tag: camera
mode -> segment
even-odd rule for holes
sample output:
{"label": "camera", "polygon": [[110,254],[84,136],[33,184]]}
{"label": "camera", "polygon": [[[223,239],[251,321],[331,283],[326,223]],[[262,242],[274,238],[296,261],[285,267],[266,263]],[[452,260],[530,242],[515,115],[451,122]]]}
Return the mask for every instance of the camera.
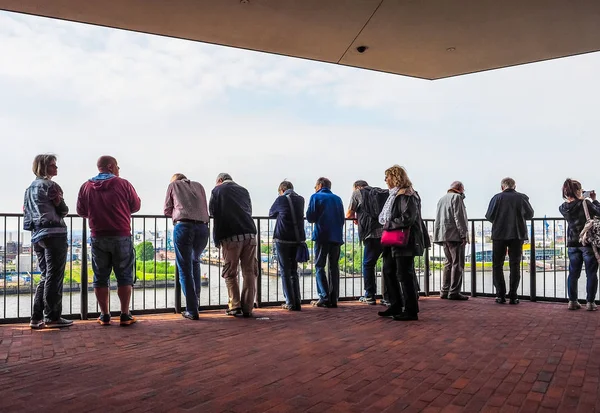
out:
{"label": "camera", "polygon": [[357,52],[362,54],[363,53],[367,50],[367,46],[359,46],[356,48]]}
{"label": "camera", "polygon": [[586,198],[590,197],[592,192],[594,192],[594,190],[586,190],[588,191],[583,191],[582,195],[583,195],[584,198]]}

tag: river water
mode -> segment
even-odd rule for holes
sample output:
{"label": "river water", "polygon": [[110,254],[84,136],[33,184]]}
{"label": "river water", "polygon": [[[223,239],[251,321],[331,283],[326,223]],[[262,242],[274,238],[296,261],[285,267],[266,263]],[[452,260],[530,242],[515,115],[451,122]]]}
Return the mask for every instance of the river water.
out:
{"label": "river water", "polygon": [[[175,288],[171,286],[160,286],[155,288],[149,282],[144,288],[141,284],[135,286],[131,305],[134,310],[175,308]],[[201,306],[226,305],[228,300],[226,287],[218,267],[202,265],[203,271],[209,278],[209,285],[201,288]],[[28,285],[21,290],[21,294],[0,294],[0,318],[30,317],[31,313],[32,295]],[[566,272],[562,271],[544,273],[537,270],[537,297],[566,298]],[[263,268],[260,297],[262,302],[284,301],[280,279],[276,275],[276,270]],[[362,295],[362,277],[358,275],[353,277],[340,277],[340,297],[354,297]],[[80,314],[80,291],[69,292],[63,293],[63,314]],[[315,278],[313,275],[300,276],[300,287],[304,300],[317,298]],[[494,293],[491,271],[477,273],[477,293]],[[523,270],[519,293],[526,296],[530,294],[530,273]],[[441,270],[435,270],[430,279],[430,291],[440,291]],[[93,291],[88,291],[88,312],[99,312]],[[116,291],[111,291],[111,310],[119,310],[119,303]],[[585,272],[579,282],[579,299],[585,299]],[[470,291],[471,275],[467,270],[463,282],[463,291]],[[423,275],[418,275],[422,291],[424,280]],[[378,293],[380,292],[381,280],[378,276]],[[506,270],[505,275],[508,286],[509,274]],[[182,296],[182,304],[185,305],[185,300]]]}
{"label": "river water", "polygon": [[[135,285],[132,300],[132,306],[133,310],[175,308],[175,289],[173,285],[154,287],[153,283],[147,282],[146,286],[139,284]],[[220,267],[202,265],[202,271],[209,279],[209,285],[201,287],[200,306],[226,305],[228,301],[227,290],[223,279],[220,275]],[[31,313],[32,299],[33,295],[28,285],[21,287],[21,294],[0,294],[0,318],[30,317]],[[263,269],[261,287],[261,301],[266,302],[284,301],[280,279],[276,274],[276,268]],[[362,279],[359,275],[355,277],[342,277],[340,281],[340,296],[362,296]],[[81,291],[64,291],[63,296],[63,314],[80,314]],[[300,288],[304,299],[312,299],[317,297],[315,277],[311,275],[300,276]],[[88,291],[88,312],[98,312],[97,302],[93,291]],[[117,294],[113,289],[110,294],[110,306],[112,311],[118,311],[120,306]],[[182,305],[185,305],[185,299],[182,294]],[[243,280],[240,276],[240,284],[243,285]],[[162,280],[158,280],[159,285]]]}

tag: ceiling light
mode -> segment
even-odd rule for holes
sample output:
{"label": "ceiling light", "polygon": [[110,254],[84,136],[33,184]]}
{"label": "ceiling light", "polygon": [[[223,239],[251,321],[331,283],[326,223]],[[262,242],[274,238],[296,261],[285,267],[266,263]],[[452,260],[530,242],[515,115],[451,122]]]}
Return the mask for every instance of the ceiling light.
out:
{"label": "ceiling light", "polygon": [[445,50],[448,52],[453,52],[457,49],[454,47],[449,47]]}

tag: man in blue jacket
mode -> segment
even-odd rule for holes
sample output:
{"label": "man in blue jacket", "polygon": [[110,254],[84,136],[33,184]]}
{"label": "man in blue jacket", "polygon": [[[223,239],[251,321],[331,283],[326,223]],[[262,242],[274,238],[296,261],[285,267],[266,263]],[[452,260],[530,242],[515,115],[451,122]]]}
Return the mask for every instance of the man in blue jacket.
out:
{"label": "man in blue jacket", "polygon": [[[314,306],[336,308],[339,294],[339,269],[340,247],[343,243],[344,211],[341,198],[331,192],[331,180],[322,177],[317,180],[315,188],[316,193],[311,196],[306,214],[307,221],[315,224],[312,236],[314,243],[317,290],[320,299],[310,303]],[[329,278],[326,277],[325,268],[327,261],[329,261]]]}

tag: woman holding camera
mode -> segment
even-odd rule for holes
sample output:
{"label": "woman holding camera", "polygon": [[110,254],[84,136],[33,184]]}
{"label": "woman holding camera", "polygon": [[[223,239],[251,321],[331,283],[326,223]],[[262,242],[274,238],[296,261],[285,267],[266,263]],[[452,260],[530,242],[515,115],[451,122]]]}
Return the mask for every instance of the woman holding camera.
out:
{"label": "woman holding camera", "polygon": [[67,238],[67,228],[63,218],[68,214],[68,208],[64,202],[62,188],[51,179],[57,175],[58,169],[55,155],[45,154],[35,156],[32,169],[36,178],[26,190],[24,200],[24,218],[23,225],[24,229],[32,232],[31,242],[38,260],[38,266],[41,276],[35,292],[32,315],[30,325],[32,329],[66,327],[72,326],[73,321],[62,318],[62,300],[63,284],[68,247]]}
{"label": "woman holding camera", "polygon": [[[587,280],[586,289],[586,311],[596,311],[595,297],[598,287],[598,261],[595,250],[590,246],[584,246],[580,241],[580,235],[587,221],[584,203],[587,207],[590,218],[600,216],[600,203],[596,199],[595,191],[583,193],[581,183],[575,180],[568,179],[563,183],[562,194],[565,201],[559,208],[560,213],[564,216],[568,224],[567,239],[567,244],[569,260],[568,291],[569,303],[568,310],[576,310],[581,308],[578,299],[578,282],[584,262]],[[592,201],[586,200],[588,196]]]}
{"label": "woman holding camera", "polygon": [[383,272],[385,273],[386,287],[389,294],[390,306],[386,311],[378,312],[381,317],[391,316],[396,320],[402,321],[417,320],[419,311],[417,297],[417,287],[415,283],[416,278],[414,264],[414,257],[422,255],[428,244],[424,234],[424,227],[421,216],[421,201],[410,180],[404,168],[395,165],[385,171],[385,181],[391,191],[379,217],[379,222],[383,225],[384,233],[382,237],[383,256]]}

